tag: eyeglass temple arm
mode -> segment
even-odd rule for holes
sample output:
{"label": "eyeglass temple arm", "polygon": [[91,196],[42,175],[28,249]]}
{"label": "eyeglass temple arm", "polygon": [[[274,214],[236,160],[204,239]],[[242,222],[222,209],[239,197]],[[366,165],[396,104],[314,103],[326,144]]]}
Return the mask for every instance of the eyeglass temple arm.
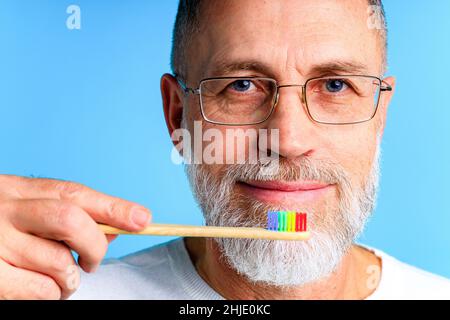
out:
{"label": "eyeglass temple arm", "polygon": [[391,91],[393,90],[392,87],[383,80],[382,79],[382,84],[380,88],[381,91]]}
{"label": "eyeglass temple arm", "polygon": [[176,79],[180,86],[183,90],[185,94],[191,93],[194,94],[199,94],[199,89],[195,89],[187,87],[185,83],[178,77],[180,76],[174,75],[175,79]]}

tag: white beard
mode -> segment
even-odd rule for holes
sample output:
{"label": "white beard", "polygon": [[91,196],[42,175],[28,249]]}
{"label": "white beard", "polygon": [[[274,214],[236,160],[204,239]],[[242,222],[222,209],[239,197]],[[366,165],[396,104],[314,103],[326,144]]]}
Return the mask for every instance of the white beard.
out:
{"label": "white beard", "polygon": [[[283,287],[303,285],[326,278],[338,267],[340,262],[362,231],[375,206],[379,180],[380,143],[379,141],[369,177],[363,186],[353,186],[344,170],[334,163],[302,159],[297,165],[277,163],[278,173],[273,177],[260,174],[262,166],[245,164],[241,165],[227,165],[222,176],[214,176],[201,165],[192,164],[185,167],[194,194],[203,212],[207,225],[222,226],[266,227],[267,210],[289,210],[304,211],[308,213],[308,228],[312,237],[306,241],[284,241],[225,238],[215,238],[225,262],[239,274],[246,277],[250,281],[262,284]],[[268,178],[287,181],[300,180],[316,180],[329,183],[336,183],[339,191],[339,206],[326,205],[326,209],[319,213],[311,208],[294,207],[284,208],[271,206],[247,197],[237,196],[232,192],[236,180],[268,180]]]}

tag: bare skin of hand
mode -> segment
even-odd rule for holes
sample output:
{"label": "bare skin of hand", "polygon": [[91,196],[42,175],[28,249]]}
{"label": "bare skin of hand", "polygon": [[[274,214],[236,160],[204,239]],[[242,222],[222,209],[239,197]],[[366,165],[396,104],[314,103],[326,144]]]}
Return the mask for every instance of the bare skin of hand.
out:
{"label": "bare skin of hand", "polygon": [[79,282],[79,270],[70,250],[74,250],[79,255],[78,264],[86,272],[94,272],[105,255],[108,245],[115,237],[103,234],[98,228],[97,223],[103,223],[129,231],[140,231],[151,221],[151,214],[149,210],[138,204],[98,192],[78,183],[51,179],[31,178],[9,175],[0,175],[0,299],[66,299],[77,289]]}

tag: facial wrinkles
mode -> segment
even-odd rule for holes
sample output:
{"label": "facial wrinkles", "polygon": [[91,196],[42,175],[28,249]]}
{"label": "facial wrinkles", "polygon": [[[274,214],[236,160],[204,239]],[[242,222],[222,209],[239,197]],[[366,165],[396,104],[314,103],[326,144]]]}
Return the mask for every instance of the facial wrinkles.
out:
{"label": "facial wrinkles", "polygon": [[[337,7],[338,12],[331,14],[333,7],[326,3],[321,5],[316,2],[296,7],[279,5],[277,9],[275,1],[271,8],[256,9],[224,7],[228,15],[223,14],[208,20],[208,28],[204,27],[206,33],[200,38],[204,44],[201,48],[209,48],[200,56],[204,58],[201,64],[203,70],[211,67],[211,63],[217,59],[226,58],[232,59],[246,57],[259,58],[272,66],[276,72],[276,77],[283,82],[296,82],[302,80],[308,71],[306,67],[314,62],[337,59],[345,59],[359,57],[361,62],[375,61],[376,44],[371,33],[367,30],[365,15],[348,12],[350,8]],[[314,13],[313,15],[301,14],[309,10]],[[343,17],[351,22],[342,24]],[[293,10],[297,10],[300,14],[292,14]],[[373,70],[378,70],[378,66],[374,66]],[[357,41],[355,37],[355,33],[359,36]]]}

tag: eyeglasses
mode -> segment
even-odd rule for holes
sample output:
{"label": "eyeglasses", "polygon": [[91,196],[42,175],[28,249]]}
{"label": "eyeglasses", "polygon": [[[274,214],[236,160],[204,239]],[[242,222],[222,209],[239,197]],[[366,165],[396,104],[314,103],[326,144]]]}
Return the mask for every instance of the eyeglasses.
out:
{"label": "eyeglasses", "polygon": [[369,121],[375,116],[379,103],[381,91],[392,91],[392,87],[376,76],[356,75],[344,75],[339,76],[319,77],[308,79],[304,85],[295,84],[279,85],[275,79],[260,77],[229,77],[207,78],[200,81],[199,87],[195,89],[187,87],[181,80],[177,78],[178,82],[186,94],[192,93],[200,96],[200,107],[203,118],[208,122],[221,125],[253,125],[265,122],[272,115],[279,99],[279,88],[298,87],[302,88],[301,100],[305,107],[310,118],[317,123],[336,125],[354,124]]}

